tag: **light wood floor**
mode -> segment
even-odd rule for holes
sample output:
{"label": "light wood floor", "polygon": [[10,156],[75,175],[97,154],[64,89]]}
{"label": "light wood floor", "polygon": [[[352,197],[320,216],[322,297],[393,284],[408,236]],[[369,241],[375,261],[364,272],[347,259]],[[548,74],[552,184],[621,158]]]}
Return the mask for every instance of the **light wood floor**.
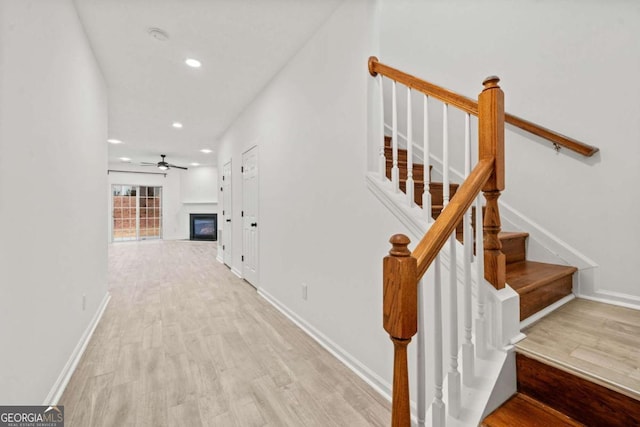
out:
{"label": "light wood floor", "polygon": [[215,245],[208,242],[157,242],[114,244],[109,249],[109,285],[112,299],[89,345],[60,402],[65,408],[67,426],[91,427],[98,426],[221,426],[389,426],[390,405],[371,388],[256,294],[254,289],[216,261]]}
{"label": "light wood floor", "polygon": [[577,298],[523,331],[528,337],[517,345],[519,350],[536,358],[550,359],[559,368],[568,368],[581,376],[634,398],[640,400],[640,311]]}

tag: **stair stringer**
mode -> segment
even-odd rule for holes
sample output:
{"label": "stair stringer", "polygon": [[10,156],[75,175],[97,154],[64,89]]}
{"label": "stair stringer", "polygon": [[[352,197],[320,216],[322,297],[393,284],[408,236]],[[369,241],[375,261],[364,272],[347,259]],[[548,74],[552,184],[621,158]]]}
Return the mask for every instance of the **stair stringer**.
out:
{"label": "stair stringer", "polygon": [[[482,284],[486,300],[485,307],[486,324],[491,325],[487,335],[489,346],[485,356],[475,360],[475,376],[470,386],[462,386],[462,411],[458,419],[447,416],[447,426],[461,426],[478,425],[488,409],[497,407],[514,393],[516,385],[515,370],[511,370],[508,365],[513,352],[513,344],[524,337],[520,332],[519,323],[519,295],[507,285],[504,289],[498,291],[484,280]],[[405,193],[395,191],[390,181],[376,173],[367,173],[366,182],[369,189],[400,221],[411,233],[410,239],[415,244],[422,238],[431,225],[424,216],[422,208],[415,206],[410,207]],[[463,245],[456,241],[457,277],[460,292],[462,288],[463,268]],[[473,278],[472,288],[474,313],[474,319],[477,315],[477,293],[478,285]],[[443,261],[443,273],[448,274],[447,267],[449,259],[448,244],[441,253]],[[447,308],[443,306],[443,320],[448,318]],[[445,378],[443,396],[447,396],[447,383]],[[416,402],[412,402],[413,415],[415,420]],[[459,325],[459,336],[462,343],[462,325]],[[458,354],[459,366],[462,371],[461,355]],[[428,412],[426,425],[430,425],[430,413]],[[428,409],[432,402],[425,402]],[[432,379],[427,379],[427,384],[431,383]],[[458,298],[460,307],[463,302]],[[474,325],[474,343],[476,341]]]}

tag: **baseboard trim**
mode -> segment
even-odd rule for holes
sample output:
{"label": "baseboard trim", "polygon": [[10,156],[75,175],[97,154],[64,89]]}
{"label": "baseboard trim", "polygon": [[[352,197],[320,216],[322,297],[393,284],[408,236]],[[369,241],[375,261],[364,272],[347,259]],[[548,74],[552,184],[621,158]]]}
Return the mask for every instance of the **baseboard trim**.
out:
{"label": "baseboard trim", "polygon": [[234,267],[231,267],[231,272],[238,277],[238,278],[243,279],[242,272]]}
{"label": "baseboard trim", "polygon": [[290,320],[304,331],[308,335],[368,384],[382,396],[389,401],[391,401],[391,384],[385,381],[361,362],[307,322],[295,313],[290,310],[277,299],[261,288],[258,288],[257,293]]}
{"label": "baseboard trim", "polygon": [[623,307],[638,310],[640,310],[640,298],[631,295],[608,291],[597,291],[592,295],[578,294],[577,297],[584,299]]}
{"label": "baseboard trim", "polygon": [[107,292],[88,326],[71,354],[71,355],[44,401],[42,405],[56,405],[61,397],[83,354],[96,328],[102,317],[112,296]]}

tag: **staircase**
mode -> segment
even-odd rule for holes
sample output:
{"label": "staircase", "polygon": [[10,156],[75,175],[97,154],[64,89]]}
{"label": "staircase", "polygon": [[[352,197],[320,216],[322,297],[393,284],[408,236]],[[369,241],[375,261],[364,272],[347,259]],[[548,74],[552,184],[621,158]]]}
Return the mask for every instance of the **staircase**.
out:
{"label": "staircase", "polygon": [[[523,232],[502,232],[498,235],[502,245],[502,251],[506,257],[506,282],[520,295],[520,320],[525,319],[572,293],[572,276],[578,270],[574,267],[526,260],[526,241],[529,233]],[[430,182],[430,192],[432,200],[432,215],[434,219],[441,214],[443,202],[443,184],[439,182]],[[422,207],[422,198],[424,182],[424,165],[413,163],[413,170],[415,203]],[[398,149],[398,163],[401,191],[406,192],[407,168],[407,149]],[[391,137],[385,135],[386,176],[391,179],[392,158]],[[456,229],[457,240],[462,241],[462,222]],[[450,184],[450,198],[454,195],[458,188],[458,184]],[[475,230],[475,221],[471,222]]]}
{"label": "staircase", "polygon": [[[413,337],[417,335],[418,357],[417,419],[419,425],[466,427],[472,425],[497,426],[640,426],[640,328],[640,318],[630,324],[600,325],[591,328],[627,335],[619,347],[626,352],[621,359],[608,364],[625,366],[627,381],[636,382],[630,389],[624,386],[610,394],[600,380],[572,371],[537,352],[528,352],[523,343],[532,342],[530,337],[523,340],[522,327],[528,324],[534,328],[576,303],[572,293],[575,267],[527,260],[527,233],[523,231],[502,231],[498,199],[508,186],[505,180],[505,127],[507,123],[553,144],[556,149],[566,148],[588,158],[597,152],[597,148],[505,112],[503,91],[496,76],[487,77],[476,100],[411,75],[369,57],[369,74],[378,80],[381,131],[371,145],[379,153],[377,165],[367,174],[367,183],[376,196],[417,236],[422,236],[411,251],[409,237],[399,233],[390,238],[391,248],[383,260],[383,326],[394,345],[394,363],[392,397],[392,426],[411,426],[407,348]],[[431,168],[418,163],[413,153],[418,140],[425,160],[430,160],[434,134],[442,146],[443,183],[431,181]],[[460,148],[464,156],[464,180],[455,184],[450,181],[450,152],[460,156]],[[548,349],[560,348],[568,340],[565,330],[574,320],[566,320],[556,328],[564,334],[554,340],[544,333],[539,341]],[[597,346],[583,353],[607,365],[610,349],[597,347],[600,339],[589,339]],[[414,140],[414,105],[417,99],[422,99],[422,127],[420,136]],[[425,334],[431,335],[433,373],[429,375],[425,368]],[[450,132],[449,109],[462,118],[455,126],[457,131]],[[490,384],[489,396],[472,389],[482,383]],[[480,366],[485,361],[497,362],[498,372]],[[426,397],[425,382],[433,383],[433,397]],[[472,158],[472,139],[477,140],[477,161]],[[483,209],[477,216],[478,225],[472,223],[477,215],[469,215],[469,209]],[[425,218],[433,217],[424,236]],[[407,133],[401,136],[399,126],[403,120]],[[442,114],[430,115],[434,108],[442,108]],[[505,402],[487,417],[487,413],[501,402]],[[450,194],[446,209],[443,192]],[[450,149],[453,138],[461,146]],[[382,136],[389,128],[394,138]],[[460,247],[452,236],[466,242]],[[400,148],[400,138],[404,138],[406,149]],[[638,336],[637,341],[629,340],[629,335]],[[422,200],[423,194],[429,194],[430,200]],[[424,193],[426,181],[429,193]]]}
{"label": "staircase", "polygon": [[[640,401],[576,375],[569,369],[560,369],[543,357],[531,357],[525,349],[517,348],[516,363],[518,392],[483,421],[481,427],[501,427],[610,426],[640,426]],[[572,293],[573,274],[577,271],[575,267],[531,261],[526,258],[526,241],[529,233],[517,231],[504,231],[498,234],[506,259],[506,281],[520,296],[520,320],[526,319]],[[431,182],[431,167],[429,173],[429,188],[432,201],[432,218],[437,218],[443,210],[443,183]],[[425,173],[423,164],[413,163],[415,203],[421,207]],[[406,192],[407,170],[407,150],[398,148],[398,164],[401,191]],[[391,137],[385,135],[386,176],[391,180],[392,158]],[[456,238],[462,242],[463,232],[461,223],[456,229]],[[450,184],[450,198],[459,188],[459,184]],[[475,231],[475,221],[472,225]]]}

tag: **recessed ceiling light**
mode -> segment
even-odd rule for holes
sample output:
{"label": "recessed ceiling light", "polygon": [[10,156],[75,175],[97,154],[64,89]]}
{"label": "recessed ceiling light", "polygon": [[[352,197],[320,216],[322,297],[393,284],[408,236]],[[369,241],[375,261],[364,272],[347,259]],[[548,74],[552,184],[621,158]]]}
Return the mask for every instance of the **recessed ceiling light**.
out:
{"label": "recessed ceiling light", "polygon": [[121,140],[115,139],[108,139],[107,141],[112,144],[121,144],[122,142]]}
{"label": "recessed ceiling light", "polygon": [[183,127],[183,124],[179,122],[175,122],[171,125],[175,128],[178,128],[179,129]]}
{"label": "recessed ceiling light", "polygon": [[200,164],[196,162],[193,162],[189,164],[192,166],[199,166]]}
{"label": "recessed ceiling light", "polygon": [[131,160],[130,158],[126,157],[120,157],[120,160],[124,162],[130,162]]}
{"label": "recessed ceiling light", "polygon": [[202,65],[200,61],[196,59],[191,58],[187,58],[185,61],[185,63],[189,66],[194,68],[198,68]]}
{"label": "recessed ceiling light", "polygon": [[207,148],[199,150],[203,153],[207,154],[212,153],[212,150],[210,149],[206,149]]}

